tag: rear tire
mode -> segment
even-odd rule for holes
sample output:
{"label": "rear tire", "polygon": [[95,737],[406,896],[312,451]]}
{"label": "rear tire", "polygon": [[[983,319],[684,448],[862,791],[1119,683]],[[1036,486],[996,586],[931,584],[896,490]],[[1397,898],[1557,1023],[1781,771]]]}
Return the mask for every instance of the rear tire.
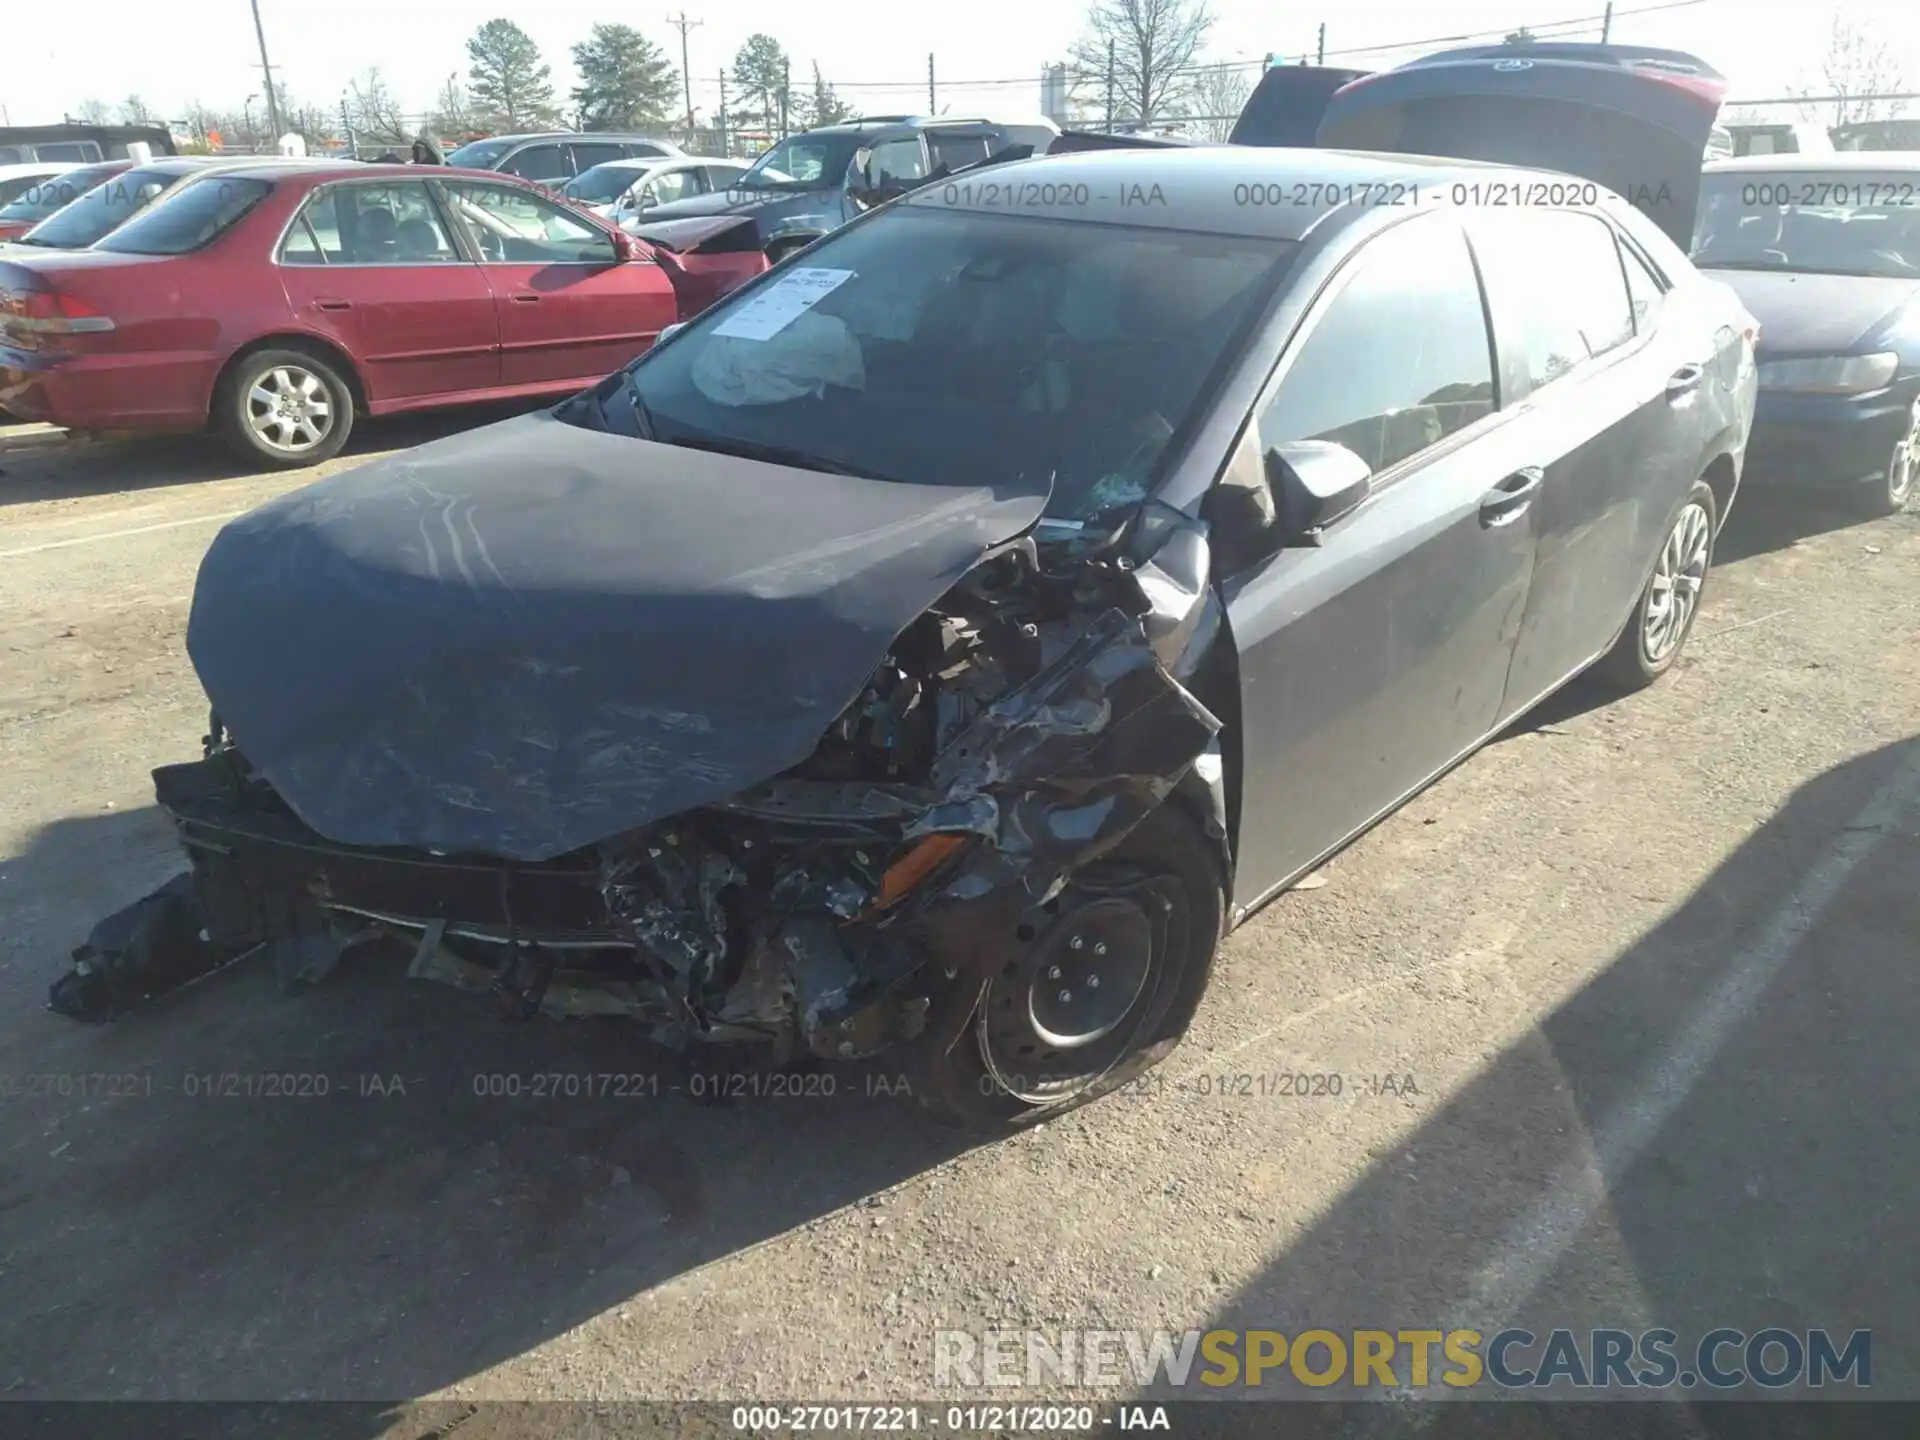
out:
{"label": "rear tire", "polygon": [[1676,663],[1698,615],[1717,530],[1717,503],[1707,483],[1698,480],[1668,526],[1653,572],[1612,650],[1594,667],[1597,678],[1624,692],[1649,686]]}
{"label": "rear tire", "polygon": [[230,449],[243,461],[275,468],[299,468],[320,463],[336,455],[346,443],[354,422],[353,392],[332,362],[303,350],[272,348],[254,352],[239,359],[223,378],[215,397],[214,425]]}
{"label": "rear tire", "polygon": [[[1188,812],[1170,802],[1151,815],[1112,853],[1084,870],[1061,896],[1057,918],[1013,959],[991,970],[930,1020],[928,1029],[904,1058],[915,1098],[940,1122],[975,1132],[1001,1133],[1043,1123],[1133,1082],[1171,1053],[1185,1033],[1204,993],[1222,935],[1226,896],[1216,848]],[[1084,989],[1078,1018],[1065,996],[1089,982],[1097,988],[1105,972],[1107,995]],[[1125,943],[1132,934],[1152,934],[1142,956]],[[1011,1075],[1009,1064],[1032,1065],[1034,1075]],[[1116,1016],[1114,995],[1132,995]],[[1107,1013],[1085,1009],[1087,1001],[1108,1005]]]}

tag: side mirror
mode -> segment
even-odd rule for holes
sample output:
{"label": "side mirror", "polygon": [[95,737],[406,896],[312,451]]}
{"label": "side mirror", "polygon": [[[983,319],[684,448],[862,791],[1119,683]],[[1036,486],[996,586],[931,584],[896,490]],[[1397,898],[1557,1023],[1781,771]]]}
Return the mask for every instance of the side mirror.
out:
{"label": "side mirror", "polygon": [[1292,441],[1267,448],[1264,455],[1265,472],[1278,513],[1277,520],[1283,545],[1319,545],[1326,528],[1360,505],[1372,491],[1372,470],[1360,456],[1340,444],[1324,441]]}
{"label": "side mirror", "polygon": [[659,345],[664,343],[685,326],[685,321],[671,323],[662,329],[656,337],[655,344]]}
{"label": "side mirror", "polygon": [[652,256],[649,248],[636,237],[623,230],[615,229],[614,240],[616,252],[620,261],[629,262],[651,260]]}

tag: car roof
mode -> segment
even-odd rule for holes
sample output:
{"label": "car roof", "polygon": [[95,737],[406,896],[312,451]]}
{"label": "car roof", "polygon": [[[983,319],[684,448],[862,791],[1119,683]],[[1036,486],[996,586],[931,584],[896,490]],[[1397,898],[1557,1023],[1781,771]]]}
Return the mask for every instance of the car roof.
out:
{"label": "car roof", "polygon": [[454,176],[492,183],[520,183],[531,189],[536,187],[500,172],[467,167],[429,166],[400,163],[372,163],[329,157],[277,157],[250,164],[237,164],[230,167],[265,180],[276,182],[292,179],[311,179],[317,183],[328,179],[385,177],[415,179]]}
{"label": "car roof", "polygon": [[1355,216],[1447,204],[1454,183],[1490,178],[1533,178],[1566,186],[1566,174],[1450,158],[1334,150],[1210,145],[1189,147],[1079,151],[1024,160],[954,174],[945,184],[928,185],[896,202],[914,208],[953,208],[1094,222],[1299,241],[1324,218],[1346,207]]}
{"label": "car roof", "polygon": [[1758,173],[1815,170],[1850,171],[1920,171],[1920,152],[1912,151],[1867,151],[1784,153],[1728,158],[1707,163],[1703,168],[1705,174],[1734,173]]}
{"label": "car roof", "polygon": [[32,174],[56,175],[66,173],[81,167],[70,161],[40,161],[0,165],[0,179],[11,179]]}
{"label": "car roof", "polygon": [[488,136],[481,140],[467,143],[476,144],[497,142],[556,141],[581,140],[592,142],[643,142],[678,147],[671,139],[632,132],[598,132],[546,131]]}

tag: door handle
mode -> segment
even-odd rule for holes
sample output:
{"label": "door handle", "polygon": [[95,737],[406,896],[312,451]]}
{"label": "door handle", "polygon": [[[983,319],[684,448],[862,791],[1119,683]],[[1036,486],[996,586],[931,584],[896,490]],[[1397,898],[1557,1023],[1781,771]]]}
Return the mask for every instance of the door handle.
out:
{"label": "door handle", "polygon": [[1677,400],[1697,390],[1704,376],[1704,367],[1698,364],[1689,364],[1682,367],[1669,377],[1666,388],[1666,394],[1669,400]]}
{"label": "door handle", "polygon": [[519,293],[511,296],[512,303],[523,304],[534,304],[539,302],[540,297],[536,294]]}
{"label": "door handle", "polygon": [[1497,528],[1511,523],[1522,515],[1544,484],[1544,470],[1540,467],[1525,467],[1508,476],[1485,495],[1480,506],[1482,528]]}
{"label": "door handle", "polygon": [[351,310],[352,306],[350,301],[344,299],[330,298],[323,298],[314,300],[314,306],[315,310],[335,312]]}

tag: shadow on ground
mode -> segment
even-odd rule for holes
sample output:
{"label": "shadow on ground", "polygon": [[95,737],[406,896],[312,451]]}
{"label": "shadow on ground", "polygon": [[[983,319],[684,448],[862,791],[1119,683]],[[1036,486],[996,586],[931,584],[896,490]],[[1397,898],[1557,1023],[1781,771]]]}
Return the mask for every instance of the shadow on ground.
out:
{"label": "shadow on ground", "polygon": [[1715,544],[1714,565],[1726,565],[1771,552],[1785,550],[1804,539],[1871,523],[1850,494],[1743,491]]}
{"label": "shadow on ground", "polygon": [[[1674,1329],[1682,1374],[1694,1371],[1692,1346],[1714,1328],[1830,1330],[1841,1347],[1855,1329],[1872,1331],[1872,1399],[1920,1398],[1920,1374],[1906,1345],[1920,1329],[1920,1261],[1912,1242],[1912,1198],[1920,1189],[1913,1096],[1920,1087],[1920,972],[1913,963],[1920,926],[1920,848],[1913,803],[1920,737],[1856,759],[1811,781],[1660,922],[1430,1116],[1406,1142],[1382,1154],[1313,1228],[1208,1322],[1215,1329],[1342,1330],[1524,1326],[1542,1340],[1509,1353],[1515,1370],[1536,1368],[1553,1328]],[[1399,1405],[1288,1406],[1288,1435],[1396,1435],[1420,1422],[1428,1435],[1841,1435],[1887,1421],[1890,1409],[1729,1405],[1501,1407],[1470,1404],[1420,1416]],[[1560,1174],[1602,1144],[1622,1163],[1591,1210],[1532,1209]],[[1284,1368],[1267,1373],[1261,1396],[1323,1401],[1338,1392],[1301,1386]],[[1188,1386],[1186,1398],[1245,1398],[1247,1389]],[[1905,794],[1905,818],[1871,814],[1870,802]],[[1581,1399],[1563,1380],[1550,1391],[1509,1391],[1515,1398]],[[1740,976],[1758,986],[1751,1009],[1740,1007]],[[1700,1400],[1703,1387],[1665,1390],[1667,1398]],[[1863,1393],[1829,1381],[1827,1399]],[[1749,1384],[1731,1398],[1765,1397]],[[1404,1348],[1395,1375],[1410,1380]]]}
{"label": "shadow on ground", "polygon": [[[0,1107],[0,1270],[9,1302],[0,1308],[0,1388],[10,1400],[122,1397],[248,1400],[417,1396],[471,1377],[697,1268],[883,1190],[956,1154],[966,1142],[927,1123],[908,1098],[872,1093],[882,1072],[841,1068],[805,1082],[815,1094],[714,1105],[689,1099],[690,1077],[620,1023],[503,1023],[482,1003],[437,986],[363,968],[296,995],[283,992],[267,967],[246,961],[111,1027],[79,1027],[40,1008],[63,954],[101,913],[137,896],[99,894],[102,873],[166,875],[165,823],[151,810],[59,822],[0,865],[0,928],[34,937],[0,976],[0,1048],[15,1091]],[[335,1410],[327,1434],[384,1434],[383,1406]]]}
{"label": "shadow on ground", "polygon": [[[63,431],[38,428],[11,430],[0,426],[0,506],[114,493],[130,493],[262,473],[261,466],[239,460],[213,436],[180,435],[111,439],[72,439]],[[538,408],[537,402],[514,402],[359,420],[343,454],[348,458],[420,445]]]}

